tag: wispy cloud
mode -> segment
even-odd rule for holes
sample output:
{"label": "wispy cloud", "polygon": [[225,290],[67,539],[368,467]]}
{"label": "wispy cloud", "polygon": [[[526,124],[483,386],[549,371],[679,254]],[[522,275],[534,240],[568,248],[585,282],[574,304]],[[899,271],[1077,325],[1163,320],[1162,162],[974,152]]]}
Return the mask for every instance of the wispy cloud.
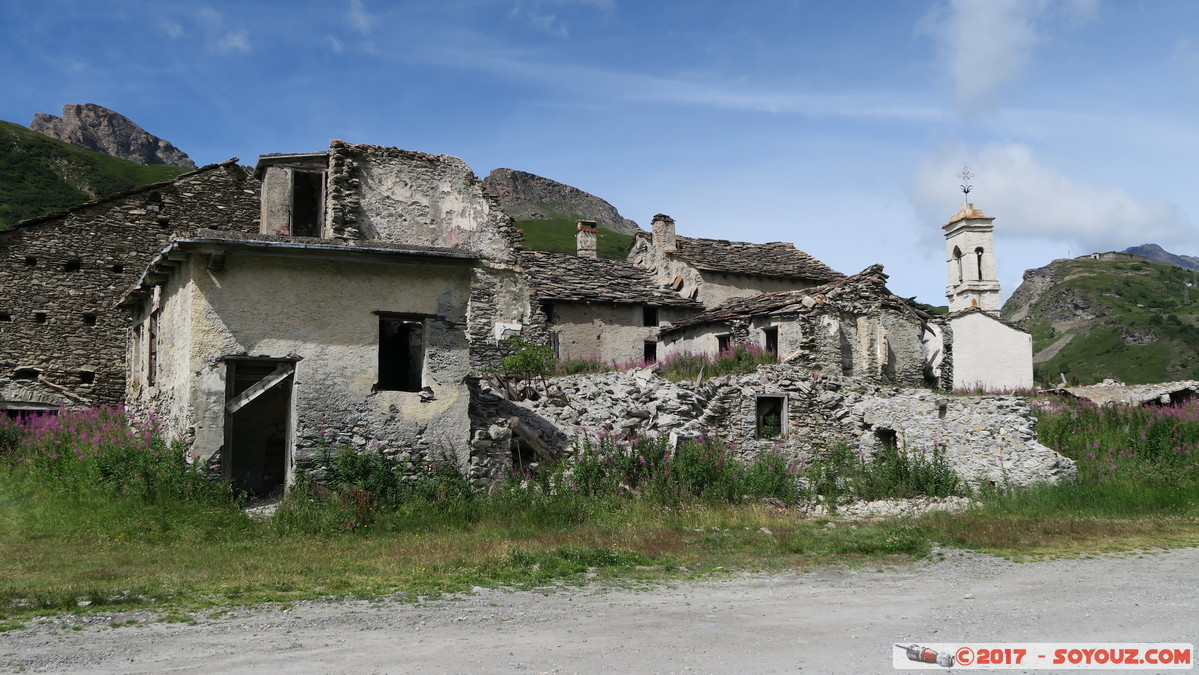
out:
{"label": "wispy cloud", "polygon": [[562,17],[562,11],[568,11],[574,7],[588,7],[607,12],[614,10],[614,0],[517,0],[508,14],[512,17],[521,19],[538,30],[563,39],[568,38],[570,34],[568,20]]}
{"label": "wispy cloud", "polygon": [[1084,22],[1094,16],[1097,10],[1097,0],[1072,0],[1062,3],[1052,3],[1048,0],[948,0],[925,17],[918,30],[932,36],[955,84],[957,104],[966,113],[976,113],[995,106],[1000,90],[1024,72],[1032,61],[1033,53],[1045,38],[1042,28],[1046,15],[1062,13],[1064,22],[1074,24]]}
{"label": "wispy cloud", "polygon": [[369,34],[371,30],[373,22],[371,16],[366,9],[362,0],[349,0],[349,7],[346,15],[348,21],[352,27],[360,33],[365,36]]}
{"label": "wispy cloud", "polygon": [[184,31],[180,24],[171,20],[164,20],[159,23],[160,28],[164,34],[173,39],[176,39],[182,36]]}
{"label": "wispy cloud", "polygon": [[961,182],[955,177],[965,162],[975,174],[973,201],[990,215],[997,216],[996,227],[1007,234],[1026,239],[1053,240],[1074,244],[1076,251],[1100,251],[1117,249],[1148,242],[1190,246],[1199,234],[1187,215],[1177,205],[1162,199],[1137,197],[1118,187],[1084,183],[1041,161],[1028,146],[1017,143],[997,143],[974,148],[960,142],[942,146],[923,160],[916,171],[912,187],[912,198],[917,210],[932,218],[946,219],[951,194]]}
{"label": "wispy cloud", "polygon": [[210,48],[218,53],[227,54],[236,52],[249,53],[251,49],[248,30],[238,27],[231,27],[226,21],[222,12],[209,8],[202,8],[197,14],[208,38]]}

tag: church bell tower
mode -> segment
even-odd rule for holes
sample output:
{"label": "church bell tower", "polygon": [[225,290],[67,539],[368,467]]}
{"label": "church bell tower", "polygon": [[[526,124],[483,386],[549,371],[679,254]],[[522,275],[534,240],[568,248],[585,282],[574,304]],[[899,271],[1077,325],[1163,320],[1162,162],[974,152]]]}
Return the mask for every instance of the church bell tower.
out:
{"label": "church bell tower", "polygon": [[943,228],[946,242],[948,281],[946,292],[950,312],[976,308],[997,316],[1000,308],[1000,287],[997,277],[993,240],[993,218],[985,216],[982,210],[974,208],[972,203],[966,202]]}

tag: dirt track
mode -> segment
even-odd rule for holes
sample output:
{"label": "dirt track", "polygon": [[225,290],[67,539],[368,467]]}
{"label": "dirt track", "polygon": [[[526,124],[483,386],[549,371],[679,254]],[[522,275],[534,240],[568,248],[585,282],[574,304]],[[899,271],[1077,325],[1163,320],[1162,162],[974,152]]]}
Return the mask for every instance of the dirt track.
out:
{"label": "dirt track", "polygon": [[[290,609],[235,610],[214,619],[198,615],[197,624],[155,623],[148,613],[63,618],[0,635],[0,667],[9,670],[98,673],[229,672],[552,672],[717,672],[892,673],[891,644],[914,642],[1199,642],[1199,548],[1145,554],[1019,564],[949,550],[944,561],[889,569],[823,570],[743,577],[639,590],[598,587],[547,592],[483,590],[465,597],[420,603],[340,601],[301,603]],[[112,628],[133,618],[141,623]]]}

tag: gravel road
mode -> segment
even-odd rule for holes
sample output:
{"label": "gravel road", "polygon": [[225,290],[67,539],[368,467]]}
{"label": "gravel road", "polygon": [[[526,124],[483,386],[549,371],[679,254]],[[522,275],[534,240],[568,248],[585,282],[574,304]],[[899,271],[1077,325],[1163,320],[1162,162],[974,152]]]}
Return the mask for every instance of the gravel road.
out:
{"label": "gravel road", "polygon": [[218,617],[196,614],[196,624],[156,622],[151,613],[59,617],[0,635],[0,668],[8,671],[114,673],[397,673],[401,672],[530,673],[634,672],[639,673],[892,673],[891,646],[896,643],[977,642],[1199,642],[1199,548],[1017,564],[977,554],[946,550],[943,559],[883,569],[820,568],[635,589],[600,585],[541,591],[482,590],[460,597],[415,603],[392,600],[305,602],[289,608],[232,609]]}

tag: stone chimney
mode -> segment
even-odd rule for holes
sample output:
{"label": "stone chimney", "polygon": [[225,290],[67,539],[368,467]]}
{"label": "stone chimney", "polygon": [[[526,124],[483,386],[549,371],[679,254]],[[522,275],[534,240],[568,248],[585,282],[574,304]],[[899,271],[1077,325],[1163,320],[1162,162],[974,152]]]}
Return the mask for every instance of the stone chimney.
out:
{"label": "stone chimney", "polygon": [[576,245],[577,255],[581,257],[597,258],[597,241],[598,229],[596,221],[584,220],[577,221],[576,240]]}
{"label": "stone chimney", "polygon": [[652,224],[652,239],[654,248],[660,251],[675,250],[676,246],[675,222],[670,216],[663,214],[658,214],[654,216]]}

